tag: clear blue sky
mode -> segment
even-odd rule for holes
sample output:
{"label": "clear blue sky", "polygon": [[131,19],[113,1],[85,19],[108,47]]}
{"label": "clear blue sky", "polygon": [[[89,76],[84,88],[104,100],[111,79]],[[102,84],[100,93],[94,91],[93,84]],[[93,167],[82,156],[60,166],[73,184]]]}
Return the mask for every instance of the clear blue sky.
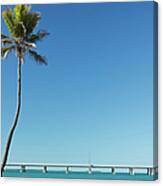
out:
{"label": "clear blue sky", "polygon": [[[31,10],[41,12],[42,19],[37,28],[45,29],[51,34],[42,42],[38,43],[38,49],[40,53],[47,56],[49,66],[39,66],[27,56],[23,67],[23,71],[22,108],[18,126],[13,140],[9,158],[9,162],[41,163],[88,163],[89,158],[93,164],[111,164],[144,165],[152,165],[153,159],[153,92],[153,2],[138,2],[136,3],[113,3],[91,4],[33,5]],[[13,53],[2,64],[2,135],[3,149],[10,126],[11,127],[16,106],[17,59]],[[2,30],[4,34],[8,33],[3,21],[2,22]],[[3,6],[2,11],[7,7]]]}

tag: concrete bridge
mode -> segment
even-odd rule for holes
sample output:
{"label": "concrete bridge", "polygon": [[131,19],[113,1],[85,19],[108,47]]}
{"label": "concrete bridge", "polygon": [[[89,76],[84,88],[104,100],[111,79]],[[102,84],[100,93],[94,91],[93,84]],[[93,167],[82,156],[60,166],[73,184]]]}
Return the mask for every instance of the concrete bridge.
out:
{"label": "concrete bridge", "polygon": [[42,171],[43,173],[47,173],[49,170],[50,169],[54,171],[58,168],[60,168],[65,171],[66,174],[70,173],[72,171],[76,171],[72,169],[76,169],[76,168],[81,171],[88,171],[89,174],[92,174],[94,171],[99,170],[97,171],[103,170],[103,173],[105,169],[106,170],[105,173],[109,173],[113,175],[114,175],[117,173],[128,173],[129,175],[140,174],[146,174],[150,176],[156,175],[158,172],[158,167],[146,166],[134,166],[108,165],[102,165],[84,164],[8,164],[6,165],[6,169],[9,168],[16,169],[20,169],[20,172],[27,172],[25,171],[30,169],[30,168]]}

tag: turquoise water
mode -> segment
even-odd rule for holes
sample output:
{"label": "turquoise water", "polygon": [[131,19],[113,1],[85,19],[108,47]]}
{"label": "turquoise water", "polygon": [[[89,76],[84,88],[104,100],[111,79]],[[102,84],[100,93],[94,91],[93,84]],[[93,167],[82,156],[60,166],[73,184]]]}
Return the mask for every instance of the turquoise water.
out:
{"label": "turquoise water", "polygon": [[130,175],[127,173],[117,173],[114,175],[113,175],[110,173],[99,172],[97,171],[90,174],[87,172],[72,172],[72,171],[66,174],[65,171],[49,171],[46,173],[44,173],[40,170],[27,170],[24,172],[23,173],[18,170],[8,170],[10,169],[6,170],[5,171],[3,174],[4,177],[13,177],[32,178],[49,178],[68,179],[88,179],[107,180],[139,180],[150,181],[155,180],[159,177],[157,175],[151,176],[150,176],[146,174],[140,174]]}

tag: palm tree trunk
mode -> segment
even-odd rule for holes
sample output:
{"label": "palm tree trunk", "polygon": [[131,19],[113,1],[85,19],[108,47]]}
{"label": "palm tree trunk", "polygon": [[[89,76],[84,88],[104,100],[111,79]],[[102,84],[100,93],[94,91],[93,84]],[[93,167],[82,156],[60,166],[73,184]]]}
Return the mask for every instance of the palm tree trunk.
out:
{"label": "palm tree trunk", "polygon": [[6,146],[5,151],[4,158],[2,162],[1,171],[1,176],[2,176],[8,157],[11,144],[11,143],[13,136],[14,133],[17,125],[20,112],[21,104],[21,68],[22,60],[19,56],[18,61],[18,77],[17,81],[18,81],[17,87],[18,85],[17,90],[17,107],[14,119],[13,125],[11,129],[10,130],[9,135],[8,137]]}

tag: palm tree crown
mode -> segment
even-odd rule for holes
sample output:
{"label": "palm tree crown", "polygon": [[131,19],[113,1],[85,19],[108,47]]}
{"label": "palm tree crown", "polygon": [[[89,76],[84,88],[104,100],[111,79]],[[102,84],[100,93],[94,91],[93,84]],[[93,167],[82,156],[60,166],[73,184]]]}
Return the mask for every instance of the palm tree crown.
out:
{"label": "palm tree crown", "polygon": [[5,59],[11,51],[15,51],[18,58],[21,58],[22,63],[26,54],[29,54],[34,60],[40,64],[47,64],[47,62],[44,56],[39,55],[35,50],[32,49],[36,49],[36,44],[37,42],[42,40],[44,37],[48,35],[48,33],[47,32],[43,30],[39,30],[37,33],[33,33],[34,30],[36,26],[41,18],[40,13],[36,12],[31,12],[31,6],[23,5],[16,5],[13,11],[10,7],[8,9],[2,12],[2,15],[9,31],[10,35],[11,36],[7,36],[3,34],[1,34],[1,43],[2,41],[1,53],[2,59]]}

